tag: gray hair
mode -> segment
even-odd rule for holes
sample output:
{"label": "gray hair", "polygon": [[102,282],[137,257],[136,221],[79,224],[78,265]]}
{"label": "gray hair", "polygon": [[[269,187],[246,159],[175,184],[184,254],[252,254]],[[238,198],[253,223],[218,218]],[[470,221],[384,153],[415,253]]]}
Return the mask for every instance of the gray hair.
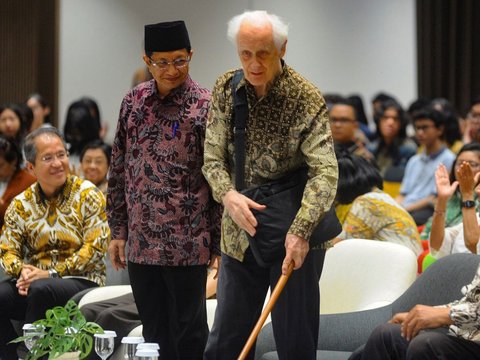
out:
{"label": "gray hair", "polygon": [[281,18],[276,15],[270,14],[263,10],[258,10],[254,11],[246,11],[243,13],[232,18],[228,23],[227,37],[235,44],[241,25],[246,22],[256,27],[261,27],[267,24],[271,24],[273,34],[274,42],[277,49],[280,52],[288,36],[288,25]]}
{"label": "gray hair", "polygon": [[23,146],[24,156],[27,161],[33,164],[35,163],[37,152],[35,141],[38,137],[43,136],[57,137],[61,140],[65,150],[67,150],[67,146],[65,141],[61,133],[58,129],[54,127],[49,125],[50,126],[43,126],[39,128],[28,134],[26,138]]}

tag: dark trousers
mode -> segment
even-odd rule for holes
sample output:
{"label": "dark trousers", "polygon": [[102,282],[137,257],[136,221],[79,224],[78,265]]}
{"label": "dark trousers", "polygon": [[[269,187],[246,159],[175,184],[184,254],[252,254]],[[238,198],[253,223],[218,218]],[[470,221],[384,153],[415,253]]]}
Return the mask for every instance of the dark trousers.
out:
{"label": "dark trousers", "polygon": [[449,360],[453,359],[474,360],[480,358],[480,343],[453,336],[447,334],[446,329],[430,330],[421,331],[418,335],[409,342],[402,337],[400,331],[400,325],[387,323],[379,326],[373,331],[363,349],[355,352],[350,358],[352,360],[383,360],[388,359],[397,360],[401,359],[416,360],[431,360],[440,359]]}
{"label": "dark trousers", "polygon": [[[250,249],[247,249],[243,263],[222,253],[217,289],[217,299],[218,303],[212,328],[204,355],[204,360],[220,360],[237,359],[257,321],[260,316],[269,285],[273,289],[281,274],[281,262],[269,268],[261,268],[254,259]],[[302,267],[293,272],[271,313],[274,336],[280,360],[309,360],[316,359],[319,323],[319,280],[321,273],[325,254],[325,250],[315,250],[309,252]],[[249,353],[248,359],[254,359],[255,347]]]}
{"label": "dark trousers", "polygon": [[[81,310],[87,320],[97,323],[105,330],[114,330],[118,336],[115,339],[115,349],[120,346],[122,338],[126,336],[141,323],[132,292],[124,295],[107,300],[91,303],[82,306]],[[98,359],[98,355],[92,350],[88,359]]]}
{"label": "dark trousers", "polygon": [[165,360],[190,360],[201,359],[208,335],[208,329],[206,309],[206,285],[207,269],[206,265],[198,266],[170,266],[142,265],[129,262],[128,269],[133,293],[143,327],[143,335],[146,342],[154,342],[160,344],[160,359]]}
{"label": "dark trousers", "polygon": [[31,323],[37,320],[45,318],[46,310],[59,305],[63,306],[76,293],[88,288],[98,286],[96,283],[82,279],[47,279],[35,280],[30,286],[27,296],[20,296],[16,287],[16,280],[11,280],[0,283],[0,358],[3,360],[16,360],[18,357],[16,352],[17,344],[6,344],[18,336],[10,320],[10,319],[26,321],[24,323]]}
{"label": "dark trousers", "polygon": [[432,206],[426,206],[426,207],[416,210],[414,210],[409,212],[418,227],[419,226],[424,225],[433,214],[433,210],[434,210]]}

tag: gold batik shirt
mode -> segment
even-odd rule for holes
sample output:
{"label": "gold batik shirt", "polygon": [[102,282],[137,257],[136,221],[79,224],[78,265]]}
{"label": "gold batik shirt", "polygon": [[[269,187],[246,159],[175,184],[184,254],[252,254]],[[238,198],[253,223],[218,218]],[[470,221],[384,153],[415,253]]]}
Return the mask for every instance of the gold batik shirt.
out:
{"label": "gold batik shirt", "polygon": [[[338,174],[337,163],[334,152],[326,105],[320,92],[316,87],[287,65],[283,64],[282,73],[277,76],[265,96],[257,98],[253,86],[243,79],[238,86],[246,86],[249,112],[249,116],[246,127],[245,184],[247,188],[280,178],[304,164],[309,166],[309,179],[305,189],[301,207],[288,232],[308,240],[315,227],[331,206],[336,193]],[[232,70],[220,77],[214,87],[206,131],[205,148],[203,172],[211,187],[215,199],[221,202],[226,192],[234,188],[234,152],[232,111],[233,105],[231,82],[235,71]],[[248,246],[248,242],[245,232],[239,228],[225,210],[222,222],[221,248],[224,253],[239,260],[243,260],[243,256]]]}
{"label": "gold batik shirt", "polygon": [[110,230],[108,226],[105,210],[105,196],[91,183],[70,174],[60,194],[47,200],[37,182],[15,198],[7,209],[3,231],[0,241],[0,262],[7,274],[13,277],[18,277],[25,262],[41,269],[54,269],[63,277],[69,276],[82,277],[101,285],[105,285],[106,270],[104,259],[110,237]]}

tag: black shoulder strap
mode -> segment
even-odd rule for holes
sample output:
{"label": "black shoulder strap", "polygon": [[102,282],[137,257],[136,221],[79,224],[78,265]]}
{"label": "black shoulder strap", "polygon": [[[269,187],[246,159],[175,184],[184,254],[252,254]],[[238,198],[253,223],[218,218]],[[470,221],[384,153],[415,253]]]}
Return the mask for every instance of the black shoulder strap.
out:
{"label": "black shoulder strap", "polygon": [[235,185],[237,190],[240,191],[245,188],[244,178],[245,160],[245,146],[246,124],[248,117],[248,105],[247,101],[246,90],[244,86],[237,89],[238,85],[243,77],[243,70],[237,70],[234,75],[232,81],[233,110],[234,128],[233,126],[235,154]]}

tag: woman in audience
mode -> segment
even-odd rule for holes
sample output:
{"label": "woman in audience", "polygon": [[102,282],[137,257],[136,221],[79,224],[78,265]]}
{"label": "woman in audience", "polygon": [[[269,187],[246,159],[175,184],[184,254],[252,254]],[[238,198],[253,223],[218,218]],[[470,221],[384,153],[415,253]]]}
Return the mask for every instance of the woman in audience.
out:
{"label": "woman in audience", "polygon": [[15,140],[20,148],[25,134],[23,114],[22,109],[18,105],[14,104],[5,104],[0,106],[0,133]]}
{"label": "woman in audience", "polygon": [[[480,193],[480,187],[476,185],[480,177],[480,172],[476,172],[475,176],[469,161],[464,161],[456,167],[456,181],[450,182],[448,171],[443,164],[439,165],[435,175],[437,190],[437,200],[434,212],[429,242],[431,255],[437,259],[453,253],[469,252],[478,254],[480,249],[479,243],[480,231],[478,221],[478,217],[475,206],[474,197],[475,192]],[[458,186],[460,188],[462,213],[462,223],[451,227],[445,227],[445,215],[447,210],[446,206],[449,198],[455,193]]]}
{"label": "woman in audience", "polygon": [[46,123],[50,123],[50,119],[49,116],[51,111],[45,100],[41,95],[37,93],[32,93],[27,99],[26,103],[28,107],[32,110],[34,116],[33,121],[27,129],[29,133],[38,128]]}
{"label": "woman in audience", "polygon": [[405,210],[389,195],[382,191],[383,181],[377,168],[369,161],[361,157],[344,152],[337,153],[339,175],[336,204],[350,204],[350,208],[346,213],[345,217],[341,219],[343,231],[333,243],[346,239],[353,238],[371,239],[396,243],[408,247],[418,256],[422,250],[416,225],[410,214]]}
{"label": "woman in audience", "polygon": [[459,152],[463,145],[462,137],[460,127],[460,117],[457,111],[453,106],[447,99],[443,98],[436,98],[431,101],[432,107],[441,113],[445,118],[445,140],[450,150],[455,153]]}
{"label": "woman in audience", "polygon": [[[474,175],[480,172],[480,143],[473,142],[463,146],[458,153],[449,175],[450,183],[453,183],[457,180],[456,173],[462,163],[467,162],[469,163]],[[445,210],[446,212],[444,217],[445,227],[451,227],[461,223],[462,221],[462,209],[461,205],[462,199],[458,186],[449,198],[446,204]],[[427,222],[419,237],[423,240],[427,240],[429,238],[431,230],[433,215]],[[476,194],[474,194],[474,200],[476,203],[476,208],[480,210],[480,203]]]}
{"label": "woman in audience", "polygon": [[80,155],[85,145],[90,142],[95,140],[99,140],[100,125],[99,123],[92,114],[88,106],[81,100],[71,103],[67,111],[66,119],[64,127],[64,137],[69,146],[70,159],[70,164],[72,167],[72,171],[78,174],[80,170],[79,168],[80,162]]}
{"label": "woman in audience", "polygon": [[385,180],[389,181],[398,182],[402,181],[405,168],[407,162],[412,156],[416,154],[417,146],[415,142],[407,137],[406,133],[406,129],[408,122],[408,117],[400,105],[395,100],[386,100],[381,106],[378,111],[378,116],[377,131],[378,139],[369,145],[368,148],[374,155],[380,170],[380,173]]}
{"label": "woman in audience", "polygon": [[0,232],[3,225],[3,221],[6,210],[13,198],[24,190],[36,181],[35,177],[21,167],[23,162],[22,154],[16,143],[10,138],[0,135]]}
{"label": "woman in audience", "polygon": [[111,151],[111,146],[102,142],[101,140],[95,140],[95,141],[88,143],[83,149],[80,155],[81,168],[85,179],[90,181],[93,183],[106,195],[108,181],[107,180],[107,175],[110,163]]}

